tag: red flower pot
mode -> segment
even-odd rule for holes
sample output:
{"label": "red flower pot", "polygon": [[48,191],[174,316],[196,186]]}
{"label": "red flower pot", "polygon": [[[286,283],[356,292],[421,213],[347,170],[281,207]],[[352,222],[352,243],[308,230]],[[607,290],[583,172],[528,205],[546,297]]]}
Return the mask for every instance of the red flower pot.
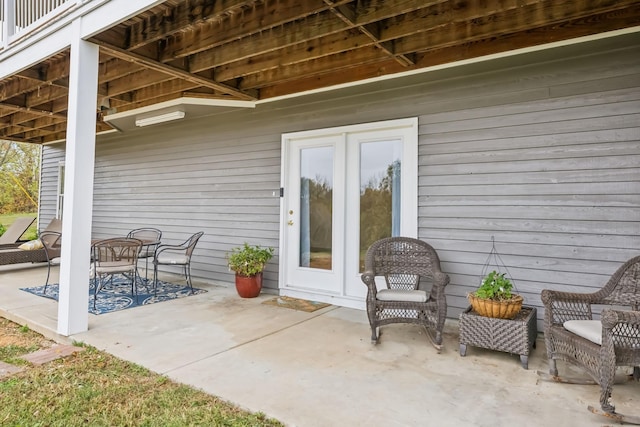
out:
{"label": "red flower pot", "polygon": [[236,289],[239,296],[243,298],[252,298],[256,297],[260,294],[262,287],[262,276],[263,278],[262,272],[252,276],[243,276],[236,274],[235,279]]}

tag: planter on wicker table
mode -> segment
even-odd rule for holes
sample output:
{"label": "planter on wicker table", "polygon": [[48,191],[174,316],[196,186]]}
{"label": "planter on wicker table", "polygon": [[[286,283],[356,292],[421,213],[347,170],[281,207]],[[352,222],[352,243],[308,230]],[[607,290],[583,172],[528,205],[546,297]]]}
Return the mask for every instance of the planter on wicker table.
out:
{"label": "planter on wicker table", "polygon": [[493,350],[501,351],[520,355],[521,364],[524,369],[528,369],[528,357],[535,345],[537,334],[537,313],[535,307],[524,306],[512,319],[505,319],[493,318],[479,315],[472,307],[468,307],[460,316],[460,335],[459,339],[460,345],[460,355],[465,357],[468,345]]}

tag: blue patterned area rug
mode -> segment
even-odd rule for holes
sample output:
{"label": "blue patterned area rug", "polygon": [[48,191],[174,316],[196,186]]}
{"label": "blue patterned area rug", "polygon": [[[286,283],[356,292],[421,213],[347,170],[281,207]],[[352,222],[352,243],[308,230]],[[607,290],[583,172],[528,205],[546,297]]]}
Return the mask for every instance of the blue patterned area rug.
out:
{"label": "blue patterned area rug", "polygon": [[[152,281],[148,281],[148,285],[138,284],[138,293],[137,297],[131,295],[131,283],[129,279],[117,275],[112,282],[107,282],[98,294],[95,310],[94,308],[94,284],[91,278],[90,283],[88,309],[89,312],[97,315],[144,305],[152,304],[175,299],[186,297],[191,295],[190,288],[186,285],[180,285],[162,281],[158,281],[157,293],[154,296]],[[40,286],[21,288],[20,289],[38,296],[58,300],[59,283],[47,285],[46,295],[44,292],[44,285]],[[194,287],[193,295],[204,293],[208,291]]]}

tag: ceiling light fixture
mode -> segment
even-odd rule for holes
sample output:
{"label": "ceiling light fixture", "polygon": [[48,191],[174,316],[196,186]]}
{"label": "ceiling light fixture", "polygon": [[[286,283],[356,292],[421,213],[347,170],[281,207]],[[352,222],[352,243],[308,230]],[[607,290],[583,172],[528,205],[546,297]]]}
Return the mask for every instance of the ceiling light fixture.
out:
{"label": "ceiling light fixture", "polygon": [[135,122],[136,126],[142,127],[145,126],[181,119],[185,117],[185,111],[172,111],[166,113],[157,115],[139,118],[136,118]]}

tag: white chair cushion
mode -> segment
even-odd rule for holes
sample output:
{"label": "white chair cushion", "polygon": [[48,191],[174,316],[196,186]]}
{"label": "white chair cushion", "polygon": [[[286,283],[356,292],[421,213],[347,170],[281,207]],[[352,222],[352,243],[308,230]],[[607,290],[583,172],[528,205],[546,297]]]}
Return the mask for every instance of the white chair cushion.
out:
{"label": "white chair cushion", "polygon": [[406,290],[386,289],[382,289],[377,292],[377,299],[381,301],[395,301],[400,302],[404,301],[409,302],[427,302],[427,295],[425,291],[421,290]]}
{"label": "white chair cushion", "polygon": [[102,262],[97,265],[92,265],[91,272],[94,272],[98,274],[113,274],[130,272],[135,270],[135,265],[131,264],[129,260],[125,260],[121,261],[116,261]]}
{"label": "white chair cushion", "polygon": [[184,255],[174,254],[160,254],[157,259],[160,264],[187,264],[188,262],[188,257]]}
{"label": "white chair cushion", "polygon": [[602,345],[602,323],[598,320],[571,320],[564,322],[563,326],[566,330],[571,332],[590,341],[599,345]]}
{"label": "white chair cushion", "polygon": [[124,273],[131,272],[135,270],[135,268],[130,266],[126,267],[118,266],[102,266],[96,268],[95,271],[98,274],[111,274]]}

